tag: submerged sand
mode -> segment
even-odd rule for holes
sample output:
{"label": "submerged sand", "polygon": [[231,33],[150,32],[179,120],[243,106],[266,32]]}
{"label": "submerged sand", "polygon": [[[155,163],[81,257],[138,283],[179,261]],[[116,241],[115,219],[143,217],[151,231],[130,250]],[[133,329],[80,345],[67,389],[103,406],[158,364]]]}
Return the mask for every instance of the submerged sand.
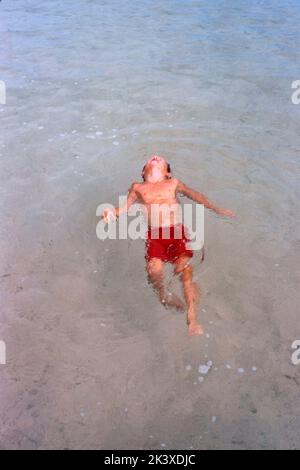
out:
{"label": "submerged sand", "polygon": [[[219,449],[300,448],[300,366],[291,365],[292,341],[300,339],[299,314],[299,185],[297,176],[299,152],[299,107],[290,101],[291,82],[296,79],[295,37],[299,28],[292,1],[286,2],[286,16],[275,6],[271,12],[258,3],[245,12],[239,2],[230,2],[227,20],[210,1],[202,11],[194,2],[183,12],[181,2],[157,4],[149,17],[142,1],[121,7],[119,2],[86,2],[80,12],[73,10],[72,2],[28,2],[12,6],[2,2],[1,48],[8,93],[6,106],[1,106],[0,176],[1,180],[1,277],[0,340],[6,341],[7,365],[0,365],[0,446],[4,449],[137,449]],[[198,315],[205,329],[204,337],[188,338],[184,315],[164,310],[146,282],[143,241],[101,241],[96,238],[96,205],[105,202],[117,203],[118,194],[125,194],[132,181],[139,180],[144,160],[155,151],[168,157],[174,174],[221,205],[237,211],[237,219],[229,222],[206,212],[205,225],[206,261],[200,266],[195,259],[195,273],[203,295]],[[218,31],[223,41],[215,43],[213,31]],[[187,26],[182,29],[183,13]]]}

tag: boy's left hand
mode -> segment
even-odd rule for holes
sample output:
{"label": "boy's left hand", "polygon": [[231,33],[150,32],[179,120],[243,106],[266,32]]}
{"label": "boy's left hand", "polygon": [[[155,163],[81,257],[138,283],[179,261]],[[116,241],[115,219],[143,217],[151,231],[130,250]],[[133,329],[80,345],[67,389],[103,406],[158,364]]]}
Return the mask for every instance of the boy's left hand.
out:
{"label": "boy's left hand", "polygon": [[232,211],[228,209],[218,209],[217,214],[223,216],[232,218],[236,217],[236,214]]}

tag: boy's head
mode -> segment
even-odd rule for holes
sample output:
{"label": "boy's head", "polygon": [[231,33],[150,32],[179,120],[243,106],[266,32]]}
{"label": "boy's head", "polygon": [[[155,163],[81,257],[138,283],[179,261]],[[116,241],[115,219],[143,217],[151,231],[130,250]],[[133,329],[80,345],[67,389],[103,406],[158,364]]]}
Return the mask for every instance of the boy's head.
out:
{"label": "boy's head", "polygon": [[143,168],[142,173],[142,177],[145,182],[151,180],[151,182],[154,182],[169,178],[171,177],[171,171],[170,164],[162,157],[157,155],[153,155],[146,163]]}

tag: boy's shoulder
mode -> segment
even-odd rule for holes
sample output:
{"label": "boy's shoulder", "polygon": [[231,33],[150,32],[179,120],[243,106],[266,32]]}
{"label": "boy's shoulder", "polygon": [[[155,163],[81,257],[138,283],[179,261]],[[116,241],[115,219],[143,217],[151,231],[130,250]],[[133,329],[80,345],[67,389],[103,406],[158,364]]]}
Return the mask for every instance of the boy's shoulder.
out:
{"label": "boy's shoulder", "polygon": [[176,191],[177,189],[180,184],[180,180],[174,177],[170,177],[172,178],[168,178],[170,179],[168,180],[172,186],[173,186]]}
{"label": "boy's shoulder", "polygon": [[175,185],[179,184],[180,181],[178,181],[180,180],[174,177],[173,177],[169,179],[171,180],[170,181]]}
{"label": "boy's shoulder", "polygon": [[130,190],[135,191],[139,189],[139,187],[140,187],[145,183],[141,182],[133,182],[131,185]]}

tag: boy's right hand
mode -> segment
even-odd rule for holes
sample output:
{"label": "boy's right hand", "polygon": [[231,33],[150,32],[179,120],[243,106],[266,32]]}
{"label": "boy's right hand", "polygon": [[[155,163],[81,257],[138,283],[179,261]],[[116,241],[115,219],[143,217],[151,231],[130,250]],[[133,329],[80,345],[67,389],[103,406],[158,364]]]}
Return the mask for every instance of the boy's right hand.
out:
{"label": "boy's right hand", "polygon": [[110,221],[114,221],[117,219],[117,215],[116,210],[115,208],[107,208],[102,212],[101,217],[106,223],[109,223]]}

